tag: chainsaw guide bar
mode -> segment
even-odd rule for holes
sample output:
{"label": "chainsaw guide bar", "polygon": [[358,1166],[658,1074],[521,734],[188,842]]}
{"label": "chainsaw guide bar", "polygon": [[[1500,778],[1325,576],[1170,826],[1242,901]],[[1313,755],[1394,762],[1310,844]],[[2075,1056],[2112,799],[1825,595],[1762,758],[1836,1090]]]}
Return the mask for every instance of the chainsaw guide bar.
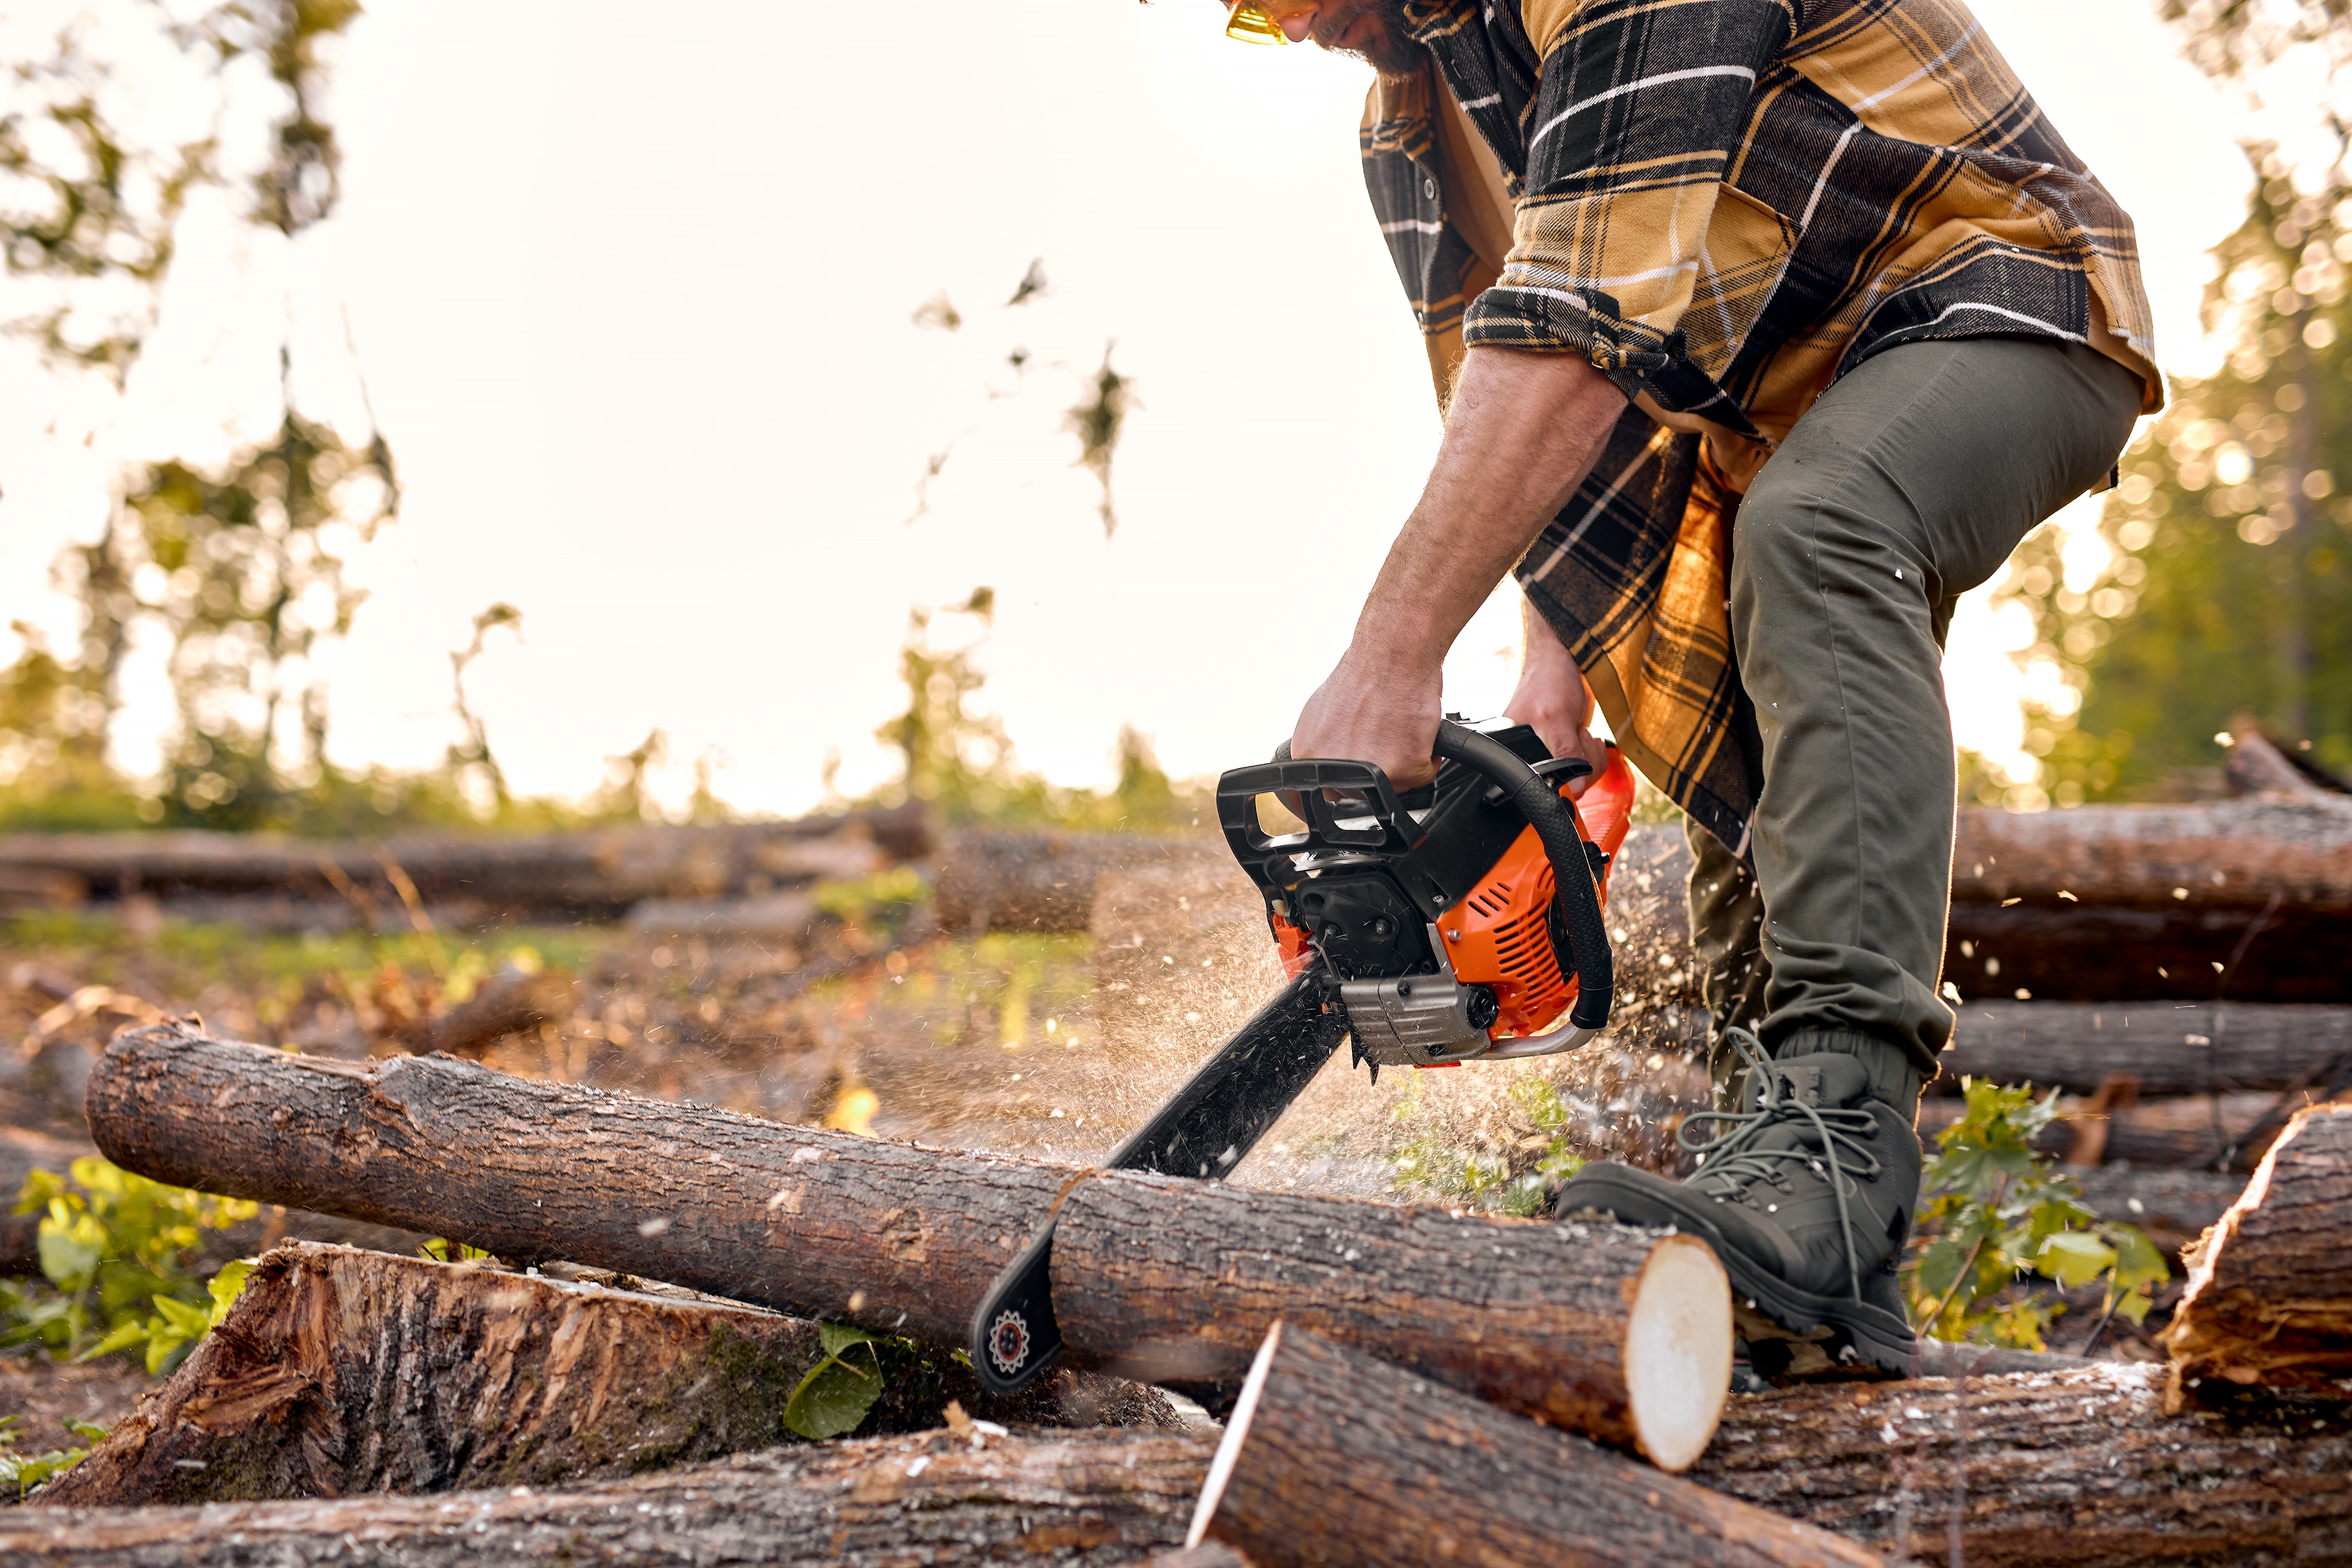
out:
{"label": "chainsaw guide bar", "polygon": [[[1449,721],[1440,725],[1434,753],[1444,762],[1433,784],[1401,798],[1381,769],[1365,762],[1287,758],[1224,773],[1216,789],[1220,825],[1239,862],[1260,889],[1289,981],[1146,1122],[1108,1156],[1101,1168],[1222,1180],[1273,1126],[1348,1036],[1355,1063],[1423,1068],[1556,1053],[1589,1043],[1608,1021],[1614,977],[1601,908],[1609,858],[1623,838],[1632,804],[1633,780],[1621,755],[1588,789],[1581,807],[1564,797],[1563,785],[1592,771],[1581,759],[1552,759],[1530,729],[1500,721],[1479,729]],[[979,1304],[971,1323],[972,1368],[984,1387],[1007,1394],[1024,1386],[1063,1350],[1050,1289],[1055,1213],[1051,1211]]]}

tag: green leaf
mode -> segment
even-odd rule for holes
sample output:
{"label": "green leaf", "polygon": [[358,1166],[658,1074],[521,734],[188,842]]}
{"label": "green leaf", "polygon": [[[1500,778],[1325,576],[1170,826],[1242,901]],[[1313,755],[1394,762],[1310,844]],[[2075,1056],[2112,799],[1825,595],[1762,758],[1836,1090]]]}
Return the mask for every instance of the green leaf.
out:
{"label": "green leaf", "polygon": [[143,1342],[150,1337],[150,1321],[133,1319],[118,1325],[88,1350],[76,1357],[76,1361],[88,1361],[102,1355],[113,1353]]}
{"label": "green leaf", "polygon": [[857,1344],[869,1344],[877,1342],[877,1336],[850,1326],[821,1322],[817,1325],[822,1346],[829,1358],[837,1358],[851,1346]]}
{"label": "green leaf", "polygon": [[78,1291],[87,1287],[103,1259],[108,1239],[105,1227],[90,1214],[69,1214],[60,1200],[52,1204],[50,1214],[39,1223],[37,1247],[44,1276],[63,1291]]}
{"label": "green leaf", "polygon": [[2116,1286],[2127,1289],[2168,1280],[2171,1273],[2165,1256],[2137,1226],[2113,1221],[2101,1227],[2101,1234],[2116,1249],[2119,1259],[2114,1268]]}
{"label": "green leaf", "polygon": [[173,1330],[167,1330],[152,1335],[148,1340],[145,1359],[146,1369],[150,1375],[159,1377],[176,1368],[185,1351],[193,1347],[194,1338]]}
{"label": "green leaf", "polygon": [[[853,1330],[842,1331],[857,1338],[841,1342],[837,1350],[833,1346],[832,1325],[819,1325],[830,1353],[806,1374],[789,1400],[782,1418],[788,1429],[811,1440],[825,1440],[855,1430],[884,1391],[877,1354],[872,1350],[873,1337]],[[863,1342],[873,1370],[862,1370],[841,1354]]]}
{"label": "green leaf", "polygon": [[2033,1265],[2039,1271],[2068,1287],[2080,1286],[2095,1279],[2116,1262],[2117,1253],[2094,1235],[2068,1230],[2046,1237]]}
{"label": "green leaf", "polygon": [[208,1283],[207,1289],[213,1303],[207,1323],[216,1326],[224,1320],[242,1291],[256,1259],[233,1260],[218,1270]]}
{"label": "green leaf", "polygon": [[62,1424],[71,1434],[93,1442],[103,1440],[110,1435],[110,1427],[97,1424],[68,1417],[63,1419]]}
{"label": "green leaf", "polygon": [[207,1310],[176,1300],[169,1296],[158,1294],[152,1298],[156,1311],[172,1331],[185,1338],[199,1337],[209,1329],[212,1321]]}

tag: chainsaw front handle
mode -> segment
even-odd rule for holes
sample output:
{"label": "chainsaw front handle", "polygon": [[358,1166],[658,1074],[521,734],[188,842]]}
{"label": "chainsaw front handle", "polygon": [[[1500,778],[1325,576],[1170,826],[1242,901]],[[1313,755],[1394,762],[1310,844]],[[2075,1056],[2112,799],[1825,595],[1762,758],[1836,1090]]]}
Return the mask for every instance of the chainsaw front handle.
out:
{"label": "chainsaw front handle", "polygon": [[1435,756],[1467,765],[1506,792],[1537,832],[1556,876],[1555,909],[1562,919],[1551,928],[1555,956],[1562,972],[1576,974],[1580,991],[1569,1016],[1570,1029],[1504,1043],[1511,1056],[1551,1054],[1587,1043],[1608,1021],[1613,999],[1613,963],[1582,827],[1574,807],[1513,751],[1486,734],[1450,721],[1441,721],[1433,750]]}

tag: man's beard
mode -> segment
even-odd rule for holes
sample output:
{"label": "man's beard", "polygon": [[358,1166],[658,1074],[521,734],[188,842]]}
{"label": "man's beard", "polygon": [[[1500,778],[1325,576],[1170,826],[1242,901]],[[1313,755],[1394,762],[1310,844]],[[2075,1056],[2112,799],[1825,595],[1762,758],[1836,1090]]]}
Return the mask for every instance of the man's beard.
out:
{"label": "man's beard", "polygon": [[1416,73],[1427,57],[1426,48],[1412,38],[1404,16],[1404,0],[1363,0],[1345,10],[1331,36],[1340,36],[1366,9],[1374,14],[1380,23],[1371,35],[1354,48],[1331,50],[1362,58],[1383,75],[1400,77]]}

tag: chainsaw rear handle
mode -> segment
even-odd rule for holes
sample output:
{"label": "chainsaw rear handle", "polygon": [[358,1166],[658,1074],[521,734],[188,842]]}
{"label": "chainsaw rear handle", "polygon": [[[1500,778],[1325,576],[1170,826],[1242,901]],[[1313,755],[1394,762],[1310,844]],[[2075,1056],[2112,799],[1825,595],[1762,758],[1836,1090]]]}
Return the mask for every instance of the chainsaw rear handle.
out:
{"label": "chainsaw rear handle", "polygon": [[[1451,721],[1440,721],[1433,754],[1469,766],[1502,789],[1535,828],[1556,876],[1555,911],[1561,918],[1551,926],[1555,957],[1563,972],[1575,973],[1580,990],[1569,1020],[1579,1030],[1596,1030],[1607,1023],[1613,1000],[1613,960],[1603,923],[1597,886],[1576,811],[1521,758],[1491,737]],[[1561,925],[1569,939],[1563,951]]]}

